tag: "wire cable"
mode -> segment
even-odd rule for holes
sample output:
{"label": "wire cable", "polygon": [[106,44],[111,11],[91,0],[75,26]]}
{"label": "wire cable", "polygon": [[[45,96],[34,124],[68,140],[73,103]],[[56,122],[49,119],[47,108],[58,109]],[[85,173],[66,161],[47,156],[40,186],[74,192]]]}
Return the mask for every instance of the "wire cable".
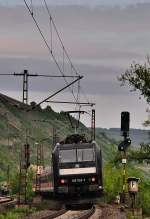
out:
{"label": "wire cable", "polygon": [[[73,72],[74,70],[75,75],[78,76],[79,76],[79,74],[74,66],[66,49],[65,48],[65,47],[62,40],[55,23],[49,8],[46,0],[42,0],[44,1],[44,5],[48,14],[49,18],[50,37],[51,39],[50,46],[49,44],[35,17],[33,13],[33,0],[31,0],[31,6],[30,8],[26,0],[24,0],[24,2],[28,10],[31,15],[34,22],[49,52],[52,57],[53,60],[59,71],[63,77],[66,84],[68,85],[68,82],[65,77],[65,56],[66,56],[68,60],[71,67],[71,74],[74,75]],[[63,53],[62,70],[53,52],[53,34],[54,30],[58,38],[62,48]],[[77,98],[74,93],[74,88],[72,84],[72,90],[71,87],[68,87],[74,98],[76,103],[80,102],[79,101],[81,89],[80,85],[80,82],[78,82],[78,85],[77,90],[78,88],[77,94]],[[84,97],[89,104],[89,101],[86,95],[84,93],[82,88],[82,92]],[[77,104],[79,107],[79,108],[81,107]]]}
{"label": "wire cable", "polygon": [[62,40],[56,26],[50,11],[47,3],[46,0],[43,0],[47,11],[49,16],[50,17],[55,30],[58,37],[60,41],[62,48],[63,48],[66,55],[72,67],[77,75],[79,76],[78,72],[77,71],[72,63],[72,62],[69,55],[68,54],[65,48]]}
{"label": "wire cable", "polygon": [[[57,67],[60,73],[64,76],[64,73],[63,72],[61,69],[61,68],[54,55],[48,43],[46,38],[45,38],[44,34],[41,29],[35,17],[34,18],[34,13],[33,15],[32,11],[29,6],[26,0],[24,0],[24,2],[28,10],[31,15],[34,22],[43,40],[47,48],[53,59],[53,60]],[[55,32],[56,30],[58,35],[57,27],[56,29],[55,23],[54,23],[52,18],[50,14],[50,18],[52,23],[55,28]],[[69,89],[71,92],[76,102],[77,102],[77,100],[74,94],[70,88],[69,86]],[[68,82],[65,78],[65,76],[64,79],[65,82],[68,86]],[[64,50],[65,51],[66,51],[64,47],[63,46]],[[47,7],[47,2],[46,5]],[[59,38],[60,40],[60,37]],[[52,45],[51,46],[52,48]]]}

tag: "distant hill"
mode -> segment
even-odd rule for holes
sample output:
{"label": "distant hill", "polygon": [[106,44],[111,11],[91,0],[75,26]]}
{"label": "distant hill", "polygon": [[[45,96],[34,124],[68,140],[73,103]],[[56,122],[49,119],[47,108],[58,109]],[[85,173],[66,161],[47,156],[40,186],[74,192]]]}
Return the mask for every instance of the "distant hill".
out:
{"label": "distant hill", "polygon": [[[148,130],[136,129],[130,129],[130,131],[129,135],[132,141],[132,145],[136,147],[139,147],[141,142],[145,143],[148,143],[149,141],[149,132]],[[114,128],[106,129],[100,128],[96,128],[96,132],[99,136],[100,133],[105,133],[111,140],[111,138],[117,141],[118,141],[122,140],[121,133],[119,128]]]}
{"label": "distant hill", "polygon": [[[64,139],[68,135],[74,133],[74,130],[72,129],[67,117],[64,112],[57,113],[48,105],[44,110],[39,107],[35,108],[34,110],[30,110],[31,106],[22,103],[14,99],[0,93],[0,180],[6,177],[7,170],[9,165],[12,169],[16,169],[17,166],[19,166],[19,156],[21,147],[25,144],[27,135],[27,140],[30,144],[31,160],[32,163],[36,163],[36,141],[44,145],[44,152],[45,162],[49,165],[51,155],[53,138],[53,129],[56,129],[57,136],[60,140]],[[103,133],[96,134],[96,139],[97,143],[101,146],[103,154],[103,159],[107,160],[110,155],[115,147],[113,141],[107,136]],[[79,133],[84,134],[90,139],[90,130],[81,123],[80,124]],[[36,104],[32,101],[31,105],[33,106]]]}

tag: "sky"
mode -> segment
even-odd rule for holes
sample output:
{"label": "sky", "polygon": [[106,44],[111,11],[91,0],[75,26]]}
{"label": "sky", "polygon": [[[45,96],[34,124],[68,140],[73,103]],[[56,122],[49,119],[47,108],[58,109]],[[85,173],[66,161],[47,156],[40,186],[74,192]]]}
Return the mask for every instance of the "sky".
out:
{"label": "sky", "polygon": [[[131,4],[133,4],[131,5],[138,3],[142,3],[149,2],[149,0],[91,0],[93,1],[89,0],[47,0],[48,3],[52,5],[91,5],[89,6],[98,5],[109,5],[107,6],[114,5],[120,5],[124,7],[125,4],[125,6]],[[2,1],[4,0],[0,0],[0,4],[5,5],[13,5],[18,4],[22,5],[23,4],[23,0],[22,1],[18,0],[11,0],[13,1],[8,0]],[[41,0],[32,0],[32,1],[35,4],[41,4]],[[31,1],[31,0],[27,0],[27,2],[31,2]]]}
{"label": "sky", "polygon": [[[120,115],[122,111],[130,111],[131,128],[144,128],[142,124],[147,117],[146,108],[148,107],[144,99],[139,99],[139,93],[129,92],[129,87],[120,87],[117,77],[128,69],[133,62],[144,63],[146,59],[146,55],[150,53],[150,27],[149,23],[150,17],[150,1],[142,0],[52,0],[47,0],[50,9],[60,35],[73,63],[78,71],[84,78],[81,82],[82,89],[90,101],[96,103],[96,126],[105,128],[120,127]],[[0,73],[6,74],[16,72],[21,72],[25,69],[28,69],[30,73],[47,74],[58,74],[57,69],[48,52],[24,4],[23,0],[11,0],[4,1],[0,0],[0,63],[1,69]],[[34,101],[39,102],[65,85],[63,80],[36,78],[29,78],[29,93],[30,101]],[[0,92],[21,100],[22,98],[22,78],[11,76],[0,76]],[[32,0],[33,4],[34,13],[43,31],[50,43],[49,19],[43,6],[43,0]],[[62,51],[56,36],[53,32],[53,45],[57,59],[61,62],[62,58]],[[56,98],[58,100],[73,100],[68,89]],[[62,105],[52,105],[55,111],[67,110],[73,110],[70,106]],[[82,121],[87,125],[90,125],[90,119],[82,117]],[[69,67],[66,62],[65,70],[66,75],[70,73]],[[80,98],[86,102],[85,95]],[[27,0],[28,4],[32,1]]]}

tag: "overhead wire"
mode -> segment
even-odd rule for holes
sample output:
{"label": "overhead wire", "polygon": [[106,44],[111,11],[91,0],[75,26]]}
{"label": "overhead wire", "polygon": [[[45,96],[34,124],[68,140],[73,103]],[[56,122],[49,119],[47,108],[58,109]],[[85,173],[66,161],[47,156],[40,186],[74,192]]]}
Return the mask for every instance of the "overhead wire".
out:
{"label": "overhead wire", "polygon": [[31,0],[31,12],[33,17],[33,12],[34,14],[33,9],[33,1]]}
{"label": "overhead wire", "polygon": [[65,48],[65,47],[59,33],[56,26],[52,16],[50,10],[46,1],[47,0],[43,0],[47,11],[49,16],[50,18],[51,16],[51,20],[57,35],[60,41],[62,48],[63,48],[66,55],[72,67],[77,75],[79,76],[79,75],[71,60],[69,55],[66,49]]}
{"label": "overhead wire", "polygon": [[[38,22],[34,16],[33,5],[33,0],[31,0],[31,6],[30,8],[26,0],[24,0],[24,2],[28,10],[31,15],[34,22],[49,52],[53,59],[53,60],[62,76],[64,76],[64,80],[67,85],[68,85],[68,82],[65,77],[65,56],[66,56],[70,64],[71,68],[71,74],[74,75],[73,72],[73,70],[76,76],[80,76],[73,64],[67,51],[65,48],[65,47],[62,40],[55,23],[49,8],[47,3],[46,0],[43,0],[44,2],[45,7],[49,16],[50,35],[50,40],[51,38],[50,46],[43,32],[40,27],[39,23]],[[54,54],[53,53],[53,27],[55,32],[56,33],[62,48],[63,53],[62,70]],[[69,89],[72,94],[74,98],[76,103],[80,102],[79,101],[79,97],[80,95],[79,93],[81,92],[80,81],[78,82],[77,93],[77,98],[74,93],[74,89],[70,87],[69,88]],[[82,88],[82,92],[84,96],[84,97],[89,104],[89,101],[86,95],[84,93]],[[77,104],[79,107],[79,108],[81,107]]]}
{"label": "overhead wire", "polygon": [[[24,0],[24,2],[28,10],[31,15],[34,22],[43,40],[47,48],[53,59],[53,60],[55,63],[59,71],[64,77],[65,76],[64,74],[61,69],[51,49],[44,35],[44,34],[41,29],[35,17],[34,18],[34,13],[33,15],[32,11],[29,6],[27,2],[25,1],[27,0]],[[76,102],[77,102],[77,100],[73,92],[71,91],[72,94]],[[65,83],[68,85],[68,82],[65,78],[65,77],[64,78]]]}
{"label": "overhead wire", "polygon": [[[80,76],[79,75],[77,72],[77,71],[72,63],[72,62],[66,50],[60,35],[57,28],[52,16],[50,10],[46,1],[47,0],[43,0],[48,14],[51,22],[53,25],[55,31],[60,42],[63,52],[63,74],[64,72],[64,56],[65,54],[68,59],[70,63],[71,70],[71,74],[73,74],[72,70],[74,70],[76,75]],[[74,96],[74,83],[72,86],[71,92]],[[76,102],[78,102],[78,98],[76,98]]]}

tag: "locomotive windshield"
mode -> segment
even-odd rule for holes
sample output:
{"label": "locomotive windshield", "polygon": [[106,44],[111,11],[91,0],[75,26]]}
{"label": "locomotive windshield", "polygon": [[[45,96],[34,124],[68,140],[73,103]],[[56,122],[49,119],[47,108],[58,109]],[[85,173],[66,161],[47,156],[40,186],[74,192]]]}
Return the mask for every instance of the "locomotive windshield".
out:
{"label": "locomotive windshield", "polygon": [[60,150],[59,155],[59,162],[62,163],[76,162],[76,150],[74,149],[70,150]]}
{"label": "locomotive windshield", "polygon": [[95,161],[95,153],[93,148],[90,148],[86,149],[77,149],[77,160],[78,162],[87,161]]}
{"label": "locomotive windshield", "polygon": [[60,150],[59,153],[59,162],[61,163],[65,163],[80,162],[91,161],[95,161],[95,153],[94,148],[87,148],[85,149],[78,149],[64,150]]}

